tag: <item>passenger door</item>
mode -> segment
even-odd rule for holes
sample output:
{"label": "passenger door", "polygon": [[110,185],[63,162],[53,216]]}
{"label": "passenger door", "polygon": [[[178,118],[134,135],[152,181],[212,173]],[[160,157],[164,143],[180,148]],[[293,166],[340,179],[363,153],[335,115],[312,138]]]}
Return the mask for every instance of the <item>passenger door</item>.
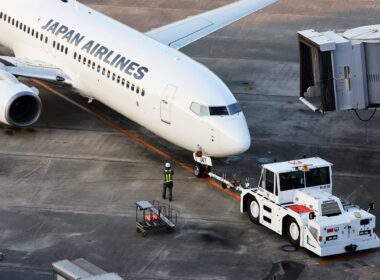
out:
{"label": "passenger door", "polygon": [[173,85],[168,85],[162,95],[161,100],[160,110],[161,118],[162,122],[164,122],[168,124],[171,124],[172,118],[172,103],[175,97],[176,91],[177,91],[177,87]]}

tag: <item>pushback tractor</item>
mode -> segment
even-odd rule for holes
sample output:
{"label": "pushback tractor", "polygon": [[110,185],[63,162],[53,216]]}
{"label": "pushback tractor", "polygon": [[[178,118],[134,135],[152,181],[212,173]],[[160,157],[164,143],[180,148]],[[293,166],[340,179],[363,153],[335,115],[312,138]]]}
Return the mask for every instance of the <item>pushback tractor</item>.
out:
{"label": "pushback tractor", "polygon": [[241,187],[241,212],[247,212],[250,220],[254,223],[263,225],[281,235],[286,235],[294,246],[303,247],[322,257],[350,252],[376,248],[380,247],[380,241],[375,232],[376,218],[369,212],[375,208],[375,204],[371,202],[368,212],[347,201],[332,194],[332,164],[320,158],[310,158],[304,159],[263,165],[258,187],[245,189]]}
{"label": "pushback tractor", "polygon": [[220,182],[223,187],[233,189],[240,192],[240,209],[242,213],[247,212],[250,219],[253,223],[262,225],[281,235],[287,236],[291,244],[296,247],[303,247],[322,257],[339,254],[376,248],[380,247],[380,240],[375,232],[376,217],[369,212],[375,209],[375,203],[371,203],[367,211],[363,210],[358,206],[332,194],[333,185],[332,178],[332,164],[318,157],[282,162],[271,163],[262,165],[261,176],[257,187],[251,187],[248,180],[243,185],[240,180],[229,181],[225,178],[211,172],[212,162],[211,158],[198,151],[193,155],[195,163],[194,174],[199,177],[208,176]]}

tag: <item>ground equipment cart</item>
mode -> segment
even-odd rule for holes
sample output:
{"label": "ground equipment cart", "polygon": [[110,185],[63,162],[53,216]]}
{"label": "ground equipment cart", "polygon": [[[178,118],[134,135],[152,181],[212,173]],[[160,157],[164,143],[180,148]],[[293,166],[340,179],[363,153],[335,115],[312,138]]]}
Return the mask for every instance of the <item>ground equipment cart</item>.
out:
{"label": "ground equipment cart", "polygon": [[166,230],[170,233],[175,229],[177,222],[178,216],[178,212],[172,208],[169,204],[161,203],[157,201],[148,202],[150,201],[140,201],[136,203],[136,230],[139,234],[141,232],[143,237],[145,237],[149,231]]}

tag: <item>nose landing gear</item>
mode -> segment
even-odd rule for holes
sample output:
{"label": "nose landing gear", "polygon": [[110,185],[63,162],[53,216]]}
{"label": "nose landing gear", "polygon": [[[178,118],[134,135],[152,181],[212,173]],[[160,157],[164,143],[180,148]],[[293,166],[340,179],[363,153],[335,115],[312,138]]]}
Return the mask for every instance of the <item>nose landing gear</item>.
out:
{"label": "nose landing gear", "polygon": [[230,181],[225,178],[225,176],[221,177],[211,171],[213,164],[212,166],[212,161],[211,157],[203,155],[202,151],[198,150],[197,152],[193,153],[193,156],[195,163],[193,170],[194,175],[199,178],[203,178],[207,177],[212,178],[221,183],[221,185],[224,189],[227,188],[238,190],[249,188],[249,180],[246,182],[244,186],[241,184],[241,180],[236,180]]}
{"label": "nose landing gear", "polygon": [[195,163],[193,170],[194,175],[199,178],[201,178],[209,176],[209,173],[211,173],[212,164],[212,160],[211,157],[205,156],[203,154],[201,149],[200,148],[197,152],[193,153],[193,156]]}

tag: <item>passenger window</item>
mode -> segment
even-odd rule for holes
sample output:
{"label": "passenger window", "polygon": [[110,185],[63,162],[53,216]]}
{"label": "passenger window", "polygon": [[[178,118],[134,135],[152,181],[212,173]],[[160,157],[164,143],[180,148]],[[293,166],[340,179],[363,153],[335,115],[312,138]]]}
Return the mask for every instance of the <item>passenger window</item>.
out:
{"label": "passenger window", "polygon": [[104,69],[103,67],[102,74],[103,75],[105,75],[106,71],[105,67]]}
{"label": "passenger window", "polygon": [[67,56],[68,52],[68,47],[66,47],[65,49],[65,53]]}
{"label": "passenger window", "polygon": [[77,57],[77,54],[78,53],[74,52],[74,59],[78,58]]}
{"label": "passenger window", "polygon": [[120,76],[118,76],[117,79],[117,83],[120,83]]}
{"label": "passenger window", "polygon": [[96,63],[94,61],[92,64],[92,68],[94,71],[96,67]]}
{"label": "passenger window", "polygon": [[107,76],[109,79],[111,75],[111,73],[108,69]]}
{"label": "passenger window", "polygon": [[132,84],[131,89],[133,92],[135,90],[135,86],[136,85]]}
{"label": "passenger window", "polygon": [[113,81],[115,81],[116,77],[116,75],[117,74],[113,73],[112,78]]}
{"label": "passenger window", "polygon": [[141,95],[144,96],[145,96],[145,89],[142,89]]}
{"label": "passenger window", "polygon": [[140,92],[140,88],[138,86],[136,89],[136,93],[139,94]]}
{"label": "passenger window", "polygon": [[0,19],[2,19],[3,15],[2,11],[1,13],[0,11]]}
{"label": "passenger window", "polygon": [[83,59],[83,64],[86,65],[87,59],[85,56]]}
{"label": "passenger window", "polygon": [[78,61],[81,62],[81,58],[82,58],[80,54],[78,57]]}
{"label": "passenger window", "polygon": [[101,69],[101,67],[102,66],[98,65],[97,70],[98,73],[100,73]]}
{"label": "passenger window", "polygon": [[130,88],[130,82],[128,80],[126,86],[128,88]]}
{"label": "passenger window", "polygon": [[123,78],[121,82],[122,86],[126,85],[125,84],[125,79]]}

